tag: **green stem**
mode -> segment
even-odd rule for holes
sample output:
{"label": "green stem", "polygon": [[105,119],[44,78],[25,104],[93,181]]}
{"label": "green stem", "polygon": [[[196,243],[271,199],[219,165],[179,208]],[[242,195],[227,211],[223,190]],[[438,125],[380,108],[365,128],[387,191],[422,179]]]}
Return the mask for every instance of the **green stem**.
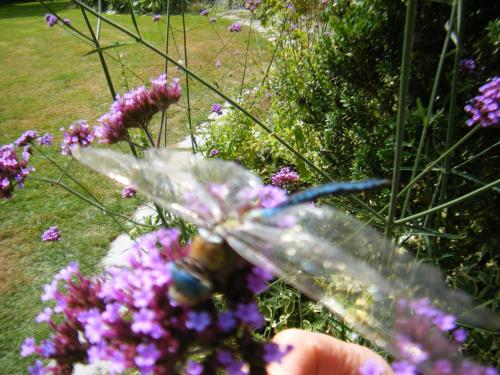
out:
{"label": "green stem", "polygon": [[[96,37],[98,41],[100,39],[101,23],[101,19],[99,18],[97,18],[96,25]],[[101,14],[102,12],[102,0],[98,0],[97,9],[98,13]]]}
{"label": "green stem", "polygon": [[239,96],[242,97],[243,88],[245,79],[248,61],[249,50],[250,44],[251,34],[253,23],[253,13],[252,11],[251,17],[248,35],[247,41],[247,45],[245,57],[244,68],[240,87],[240,91]]}
{"label": "green stem", "polygon": [[49,179],[45,178],[35,177],[29,177],[32,179],[43,182],[56,185],[62,188],[72,194],[76,196],[80,199],[93,206],[113,216],[120,217],[136,225],[151,228],[152,226],[138,222],[118,212],[112,210],[101,204],[86,197],[77,191],[71,188],[63,183],[56,180]]}
{"label": "green stem", "polygon": [[92,39],[90,38],[82,32],[77,29],[73,26],[68,24],[65,24],[63,18],[62,18],[58,15],[56,11],[55,11],[49,6],[42,1],[44,0],[39,0],[40,5],[45,8],[48,12],[54,15],[58,19],[61,24],[64,24],[64,26],[70,29],[76,33],[80,36],[89,41],[92,42]]}
{"label": "green stem", "polygon": [[[188,121],[191,143],[192,152],[195,153],[195,148],[197,148],[196,140],[193,133],[191,113],[190,96],[189,80],[189,76],[186,71],[185,78],[186,76],[186,89],[187,111]],[[184,54],[184,63],[186,68],[188,68],[188,64],[187,41],[187,37],[185,20],[184,1],[185,0],[181,0],[182,22],[183,32]]]}
{"label": "green stem", "polygon": [[[432,89],[427,110],[419,143],[411,175],[410,180],[414,179],[419,167],[420,160],[425,142],[426,140],[427,132],[431,122],[431,118],[433,111],[435,99],[436,97],[443,66],[453,26],[454,16],[455,16],[456,2],[454,2],[450,16],[450,26],[447,31],[440,57],[437,69],[435,75]],[[407,191],[401,213],[401,217],[404,217],[411,197],[412,190],[411,187]]]}
{"label": "green stem", "polygon": [[430,213],[438,211],[452,206],[467,200],[475,196],[487,191],[495,186],[500,184],[500,179],[498,179],[486,185],[471,192],[460,197],[444,203],[435,207],[413,215],[394,221],[395,224],[401,224],[427,215]]}
{"label": "green stem", "polygon": [[[84,7],[81,7],[81,11],[83,15],[86,24],[88,28],[90,33],[99,57],[100,61],[112,98],[114,101],[116,97],[116,92],[114,88],[110,74],[105,60],[102,51],[101,51],[99,42],[96,36],[90,23],[85,10]],[[100,14],[97,15],[100,16]]]}
{"label": "green stem", "polygon": [[[461,177],[468,180],[472,181],[483,186],[487,185],[487,183],[469,174],[455,169],[451,169],[451,173]],[[495,187],[491,189],[495,191],[496,192],[500,192],[500,189]]]}
{"label": "green stem", "polygon": [[[461,42],[463,26],[464,8],[463,0],[458,0],[457,19],[456,27],[457,25],[457,40],[454,59],[453,73],[451,87],[447,129],[445,145],[445,151],[451,147],[455,131],[456,102],[457,102],[459,74],[459,65],[462,52],[462,40]],[[444,160],[444,174],[442,183],[441,196],[442,200],[446,199],[450,168],[450,154]]]}
{"label": "green stem", "polygon": [[492,149],[500,145],[500,141],[498,142],[484,150],[472,157],[468,159],[462,163],[457,165],[452,168],[456,169],[459,168],[475,160],[483,155],[487,153]]}
{"label": "green stem", "polygon": [[61,174],[57,181],[60,182],[62,181],[62,179],[67,173],[74,159],[75,158],[71,157],[70,161],[69,161],[64,169]]}
{"label": "green stem", "polygon": [[396,141],[391,193],[388,216],[386,224],[386,230],[385,232],[388,237],[392,236],[394,221],[394,217],[396,212],[398,192],[400,180],[402,156],[402,145],[404,137],[404,133],[406,118],[407,101],[409,86],[412,42],[415,25],[416,11],[417,0],[408,0],[405,25],[401,70],[399,94],[399,103],[397,119]]}

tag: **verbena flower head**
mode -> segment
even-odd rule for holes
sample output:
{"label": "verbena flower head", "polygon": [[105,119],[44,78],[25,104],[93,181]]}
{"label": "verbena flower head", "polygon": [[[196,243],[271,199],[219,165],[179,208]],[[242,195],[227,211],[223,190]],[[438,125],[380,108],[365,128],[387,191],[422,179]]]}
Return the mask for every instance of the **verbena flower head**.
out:
{"label": "verbena flower head", "polygon": [[222,64],[220,60],[217,60],[216,59],[215,64],[216,69],[220,69],[222,66]]}
{"label": "verbena flower head", "polygon": [[[107,361],[112,374],[121,373],[129,369],[137,369],[142,373],[172,374],[185,373],[191,374],[216,373],[224,370],[231,374],[241,373],[245,367],[252,373],[264,373],[268,363],[281,360],[292,348],[281,349],[274,344],[264,344],[253,339],[252,328],[262,325],[263,319],[258,310],[254,293],[247,284],[246,278],[267,276],[250,265],[244,266],[231,275],[232,282],[220,286],[218,290],[225,298],[226,311],[218,311],[212,299],[204,300],[192,306],[184,305],[170,297],[170,290],[174,284],[171,271],[172,261],[181,259],[189,254],[190,246],[179,244],[179,230],[164,229],[141,236],[129,256],[127,267],[112,267],[100,278],[86,278],[74,262],[58,273],[52,282],[45,286],[42,300],[51,303],[51,307],[43,309],[36,319],[41,324],[47,324],[53,331],[49,339],[37,343],[33,338],[27,338],[21,347],[21,356],[38,356],[32,368],[39,372],[50,371],[57,374],[71,374],[76,363],[93,363],[97,361]],[[193,360],[192,353],[202,351],[202,359]]]}
{"label": "verbena flower head", "polygon": [[151,84],[150,95],[152,102],[158,107],[160,111],[164,112],[171,104],[175,103],[179,100],[181,95],[181,91],[180,80],[176,78],[169,83],[168,83],[166,74],[162,74],[155,79],[151,80]]}
{"label": "verbena flower head", "polygon": [[152,16],[152,21],[155,22],[159,22],[161,20],[161,16],[160,14],[156,14]]}
{"label": "verbena flower head", "polygon": [[122,190],[121,195],[122,198],[131,198],[135,196],[137,192],[135,188],[128,186],[130,187],[126,187]]}
{"label": "verbena flower head", "polygon": [[218,115],[222,115],[222,105],[218,103],[214,103],[211,108],[212,112]]}
{"label": "verbena flower head", "polygon": [[[463,330],[456,327],[455,317],[440,310],[432,305],[427,298],[412,300],[400,300],[398,304],[393,347],[396,351],[396,361],[392,365],[395,375],[420,375],[425,373],[440,375],[450,374],[459,375],[468,375],[473,374],[486,375],[492,370],[467,361],[461,357],[460,348],[464,338]],[[457,332],[460,340],[449,339],[455,337]]]}
{"label": "verbena flower head", "polygon": [[9,199],[12,195],[15,185],[21,190],[24,186],[24,180],[34,169],[28,165],[29,160],[31,153],[28,145],[25,148],[20,159],[15,150],[14,145],[8,144],[0,147],[0,199],[5,198]]}
{"label": "verbena flower head", "polygon": [[242,28],[242,24],[238,22],[234,22],[236,23],[232,23],[229,27],[229,31],[232,32],[241,32]]}
{"label": "verbena flower head", "polygon": [[256,8],[260,5],[261,1],[262,0],[245,0],[245,8],[251,11],[252,12],[256,10]]}
{"label": "verbena flower head", "polygon": [[112,104],[110,113],[120,113],[122,123],[126,128],[143,127],[147,126],[153,116],[158,110],[156,103],[152,99],[149,90],[144,86],[140,86],[127,92],[122,96],[118,95],[114,103]]}
{"label": "verbena flower head", "polygon": [[210,17],[209,21],[211,22],[209,23],[215,24],[217,22],[217,18],[213,16],[211,17]]}
{"label": "verbena flower head", "polygon": [[200,11],[200,15],[203,16],[208,16],[209,12],[209,11],[208,9],[204,9]]}
{"label": "verbena flower head", "polygon": [[289,167],[282,167],[279,171],[274,174],[271,179],[272,181],[272,185],[280,187],[289,190],[293,188],[300,179],[300,177],[298,173]]}
{"label": "verbena flower head", "polygon": [[43,146],[53,145],[51,144],[53,144],[54,136],[55,135],[48,133],[46,133],[38,139],[39,144]]}
{"label": "verbena flower head", "polygon": [[94,132],[85,120],[79,120],[70,125],[68,130],[61,128],[64,134],[64,138],[61,144],[61,155],[71,155],[71,148],[76,145],[83,147],[87,147],[93,142],[94,138]]}
{"label": "verbena flower head", "polygon": [[212,157],[214,157],[218,155],[220,154],[218,153],[220,153],[218,149],[213,149],[209,152],[209,156]]}
{"label": "verbena flower head", "polygon": [[55,26],[58,22],[58,18],[54,15],[50,13],[46,13],[44,17],[46,22],[49,27],[51,27]]}
{"label": "verbena flower head", "polygon": [[479,90],[480,94],[472,99],[465,107],[465,111],[468,113],[470,118],[466,121],[468,126],[473,126],[478,124],[485,127],[495,126],[499,124],[500,114],[500,77],[496,76],[489,82],[480,87]]}
{"label": "verbena flower head", "polygon": [[476,61],[475,60],[471,58],[466,58],[468,59],[464,59],[460,60],[459,65],[461,69],[465,72],[469,73],[473,73],[476,69],[477,67]]}
{"label": "verbena flower head", "polygon": [[35,139],[38,137],[38,133],[34,130],[27,130],[14,142],[17,147],[20,147],[25,146],[29,144]]}
{"label": "verbena flower head", "polygon": [[41,240],[46,242],[51,241],[59,241],[61,237],[61,233],[57,226],[52,226],[43,232],[41,236]]}
{"label": "verbena flower head", "polygon": [[66,18],[62,20],[64,21],[63,22],[64,24],[69,26],[73,24],[72,23],[71,19],[67,18]]}

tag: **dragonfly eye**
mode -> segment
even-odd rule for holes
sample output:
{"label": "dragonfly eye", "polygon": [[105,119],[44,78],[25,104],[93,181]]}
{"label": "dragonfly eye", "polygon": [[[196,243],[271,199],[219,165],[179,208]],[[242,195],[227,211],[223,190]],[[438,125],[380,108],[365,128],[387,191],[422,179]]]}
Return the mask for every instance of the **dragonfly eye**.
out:
{"label": "dragonfly eye", "polygon": [[211,232],[208,230],[204,228],[199,228],[199,232],[198,233],[201,238],[207,242],[213,244],[222,244],[225,240],[220,236]]}

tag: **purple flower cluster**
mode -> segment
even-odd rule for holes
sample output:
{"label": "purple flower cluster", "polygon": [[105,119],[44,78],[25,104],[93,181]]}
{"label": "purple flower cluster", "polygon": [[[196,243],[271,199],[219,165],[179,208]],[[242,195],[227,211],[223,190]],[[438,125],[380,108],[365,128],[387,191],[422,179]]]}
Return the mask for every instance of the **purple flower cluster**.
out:
{"label": "purple flower cluster", "polygon": [[[254,328],[261,327],[264,321],[257,307],[254,290],[259,289],[269,277],[269,273],[261,271],[247,264],[230,275],[232,282],[221,286],[217,291],[224,295],[226,310],[219,312],[211,298],[192,306],[184,305],[169,295],[173,284],[171,269],[173,260],[188,256],[191,246],[179,244],[179,231],[170,229],[164,229],[140,237],[129,258],[127,267],[112,267],[100,278],[87,278],[80,272],[77,264],[73,263],[59,272],[49,284],[45,286],[42,300],[52,305],[42,310],[35,320],[40,323],[48,324],[53,332],[50,338],[37,343],[34,338],[27,338],[21,346],[21,357],[34,356],[40,357],[30,369],[31,374],[51,373],[64,375],[71,374],[76,363],[93,363],[97,361],[108,361],[111,374],[121,373],[129,369],[138,369],[141,373],[170,374],[186,373],[190,374],[217,373],[224,369],[228,374],[242,374],[246,373],[263,374],[268,363],[281,360],[292,348],[288,347],[282,350],[275,344],[264,344],[255,340],[252,334]],[[203,360],[196,362],[191,359],[192,352],[204,352]]]}
{"label": "purple flower cluster", "polygon": [[203,9],[202,11],[201,9],[200,15],[203,16],[208,16],[209,12],[209,10],[207,9]]}
{"label": "purple flower cluster", "polygon": [[61,233],[59,229],[55,226],[52,226],[42,233],[41,238],[41,240],[46,242],[53,241],[59,241],[60,239]]}
{"label": "purple flower cluster", "polygon": [[49,27],[51,27],[55,26],[58,22],[58,18],[54,15],[50,13],[46,13],[44,17],[46,22]]}
{"label": "purple flower cluster", "polygon": [[234,22],[236,23],[232,23],[229,27],[229,31],[232,32],[241,32],[242,28],[242,24],[238,22]]}
{"label": "purple flower cluster", "polygon": [[54,135],[49,133],[45,133],[44,135],[39,138],[39,140],[38,140],[40,145],[44,146],[53,145]]}
{"label": "purple flower cluster", "polygon": [[214,103],[211,108],[212,112],[218,115],[222,115],[223,111],[222,110],[222,105],[218,103]]}
{"label": "purple flower cluster", "polygon": [[83,147],[87,147],[93,142],[95,135],[93,131],[85,120],[79,120],[70,125],[68,131],[64,128],[59,129],[64,132],[64,138],[61,144],[61,155],[71,155],[71,148],[76,145]]}
{"label": "purple flower cluster", "polygon": [[141,86],[126,93],[122,96],[118,96],[111,106],[109,111],[98,119],[99,125],[95,128],[95,133],[101,143],[110,144],[115,143],[125,138],[127,133],[127,129],[140,127],[145,128],[149,123],[153,116],[159,111],[163,112],[172,104],[178,101],[181,95],[181,91],[179,80],[175,78],[169,85],[166,74],[162,74],[158,78],[151,80],[151,88],[147,89],[145,86]]}
{"label": "purple flower cluster", "polygon": [[[440,310],[433,306],[427,298],[408,301],[404,300],[399,301],[397,311],[397,318],[395,324],[395,334],[393,346],[397,352],[396,359],[392,366],[395,375],[420,375],[424,374],[441,375],[449,374],[460,375],[493,375],[497,372],[490,368],[485,368],[461,358],[460,353],[460,348],[467,336],[466,331],[457,327],[455,317]],[[449,336],[453,337],[450,341]]]}
{"label": "purple flower cluster", "polygon": [[465,111],[469,114],[470,118],[466,121],[468,126],[473,126],[479,124],[483,127],[488,127],[498,125],[500,122],[500,77],[496,76],[489,82],[479,88],[480,95],[473,98],[470,103],[465,106]]}
{"label": "purple flower cluster", "polygon": [[209,154],[209,157],[214,157],[218,155],[219,155],[220,151],[219,153],[219,150],[214,148],[214,149],[211,150]]}
{"label": "purple flower cluster", "polygon": [[160,14],[156,14],[152,16],[152,21],[155,22],[159,22],[161,20],[161,16]]}
{"label": "purple flower cluster", "polygon": [[245,0],[245,8],[251,11],[252,12],[256,10],[256,8],[260,5],[261,1],[262,0]]}
{"label": "purple flower cluster", "polygon": [[468,59],[464,59],[460,60],[459,65],[462,70],[463,71],[467,73],[473,73],[476,69],[477,65],[475,60],[471,58],[466,58]]}
{"label": "purple flower cluster", "polygon": [[27,131],[26,131],[14,142],[17,147],[20,147],[25,146],[29,144],[35,139],[38,137],[38,133],[34,130],[29,130]]}
{"label": "purple flower cluster", "polygon": [[137,192],[133,187],[128,186],[123,189],[121,193],[121,197],[125,199],[127,198],[131,198],[135,196]]}
{"label": "purple flower cluster", "polygon": [[20,190],[24,187],[24,180],[33,169],[27,165],[31,154],[29,146],[25,146],[21,158],[19,158],[13,145],[9,144],[0,147],[0,199],[5,198],[9,199],[12,195],[15,186],[16,184]]}
{"label": "purple flower cluster", "polygon": [[210,17],[209,21],[210,23],[215,24],[217,22],[217,18],[213,16],[211,17]]}
{"label": "purple flower cluster", "polygon": [[293,190],[300,178],[299,174],[295,171],[289,167],[282,167],[279,171],[274,174],[271,179],[272,185],[280,187],[289,190]]}

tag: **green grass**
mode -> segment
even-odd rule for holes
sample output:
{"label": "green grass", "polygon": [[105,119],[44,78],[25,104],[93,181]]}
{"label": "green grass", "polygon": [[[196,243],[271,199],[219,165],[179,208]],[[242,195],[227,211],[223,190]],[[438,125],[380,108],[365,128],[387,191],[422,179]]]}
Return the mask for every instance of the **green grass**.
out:
{"label": "green grass", "polygon": [[[34,336],[39,339],[49,334],[46,327],[34,323],[33,319],[42,308],[40,296],[43,285],[50,281],[54,274],[71,260],[77,260],[86,274],[98,273],[98,262],[106,252],[108,244],[122,230],[112,219],[57,187],[28,178],[25,190],[15,192],[13,200],[0,202],[0,374],[22,374],[30,361],[19,358],[18,349],[25,337]],[[61,27],[48,28],[43,19],[45,11],[37,2],[26,2],[0,6],[0,93],[0,144],[13,142],[23,131],[30,129],[56,133],[56,143],[47,152],[60,163],[66,163],[68,159],[59,155],[58,143],[62,140],[59,128],[79,119],[88,119],[91,124],[109,107],[111,99],[97,55],[83,56],[93,48],[71,36]],[[186,16],[188,28],[188,51],[190,67],[233,96],[239,91],[247,36],[245,32],[236,35],[227,33],[228,21],[218,20],[216,27],[223,40],[231,42],[221,51],[222,44],[206,18],[195,15]],[[121,188],[74,163],[69,172],[78,178],[109,207],[122,212],[132,212],[138,200],[121,200],[120,195]],[[114,58],[119,51],[122,61],[144,80],[154,77],[162,72],[164,62],[156,55],[139,45],[135,44],[107,52]],[[191,82],[193,120],[195,124],[206,119],[211,104],[219,99],[196,82]],[[251,85],[266,67],[265,62],[269,52],[269,45],[257,37],[253,37],[247,82]],[[185,94],[182,100],[169,114],[169,142],[177,141],[186,135]],[[144,82],[129,73],[125,80],[116,61],[107,56],[116,91],[123,92]],[[64,17],[72,19],[74,26],[88,34],[79,10],[64,1],[48,2]],[[152,23],[150,16],[138,17],[142,35],[161,47],[162,41],[157,24]],[[32,160],[36,170],[34,176],[57,178],[58,172],[40,156],[35,155]],[[58,225],[62,232],[62,241],[55,243],[41,243],[40,234],[51,225]],[[103,24],[101,41],[103,46],[119,40],[129,41],[116,31]],[[173,20],[174,36],[182,53],[181,18],[176,16]],[[129,16],[110,16],[111,18],[133,29]],[[217,71],[214,62],[218,58],[223,62],[223,68]],[[172,42],[170,53],[177,58],[175,47]],[[178,74],[171,67],[170,75]]]}

